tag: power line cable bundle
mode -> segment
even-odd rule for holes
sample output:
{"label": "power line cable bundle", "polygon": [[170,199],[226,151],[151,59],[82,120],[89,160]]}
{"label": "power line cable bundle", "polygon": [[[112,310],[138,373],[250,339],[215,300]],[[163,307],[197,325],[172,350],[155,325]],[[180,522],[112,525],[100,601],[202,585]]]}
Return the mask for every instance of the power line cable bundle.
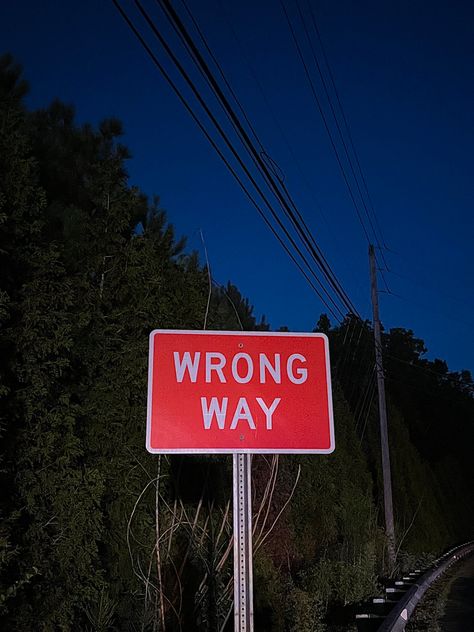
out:
{"label": "power line cable bundle", "polygon": [[[327,117],[322,99],[319,94],[310,69],[310,65],[306,60],[305,51],[292,20],[283,0],[280,0],[280,5],[300,62],[304,71],[316,109],[321,118],[350,198],[358,219],[368,243],[375,243],[383,261],[385,269],[389,270],[384,253],[384,249],[388,249],[385,243],[372,200],[353,139],[349,124],[341,101],[334,77],[317,24],[311,1],[307,0],[309,18],[304,13],[299,1],[296,0],[298,19],[302,26],[310,51],[313,64],[316,69],[331,116]],[[326,69],[327,80],[318,56],[316,48],[307,25],[308,21],[312,26],[321,51]],[[333,121],[337,134],[331,130],[331,120]],[[334,94],[336,103],[331,95],[331,89]],[[386,286],[386,281],[381,270],[383,280]],[[342,152],[337,146],[342,146]]]}
{"label": "power line cable bundle", "polygon": [[[317,243],[287,187],[281,173],[264,148],[256,131],[188,7],[183,3],[191,23],[187,25],[169,0],[157,0],[156,4],[169,24],[170,30],[164,35],[162,18],[158,29],[156,21],[140,0],[133,0],[134,20],[130,16],[130,11],[125,11],[119,0],[112,0],[118,11],[175,93],[279,242],[333,317],[340,323],[347,312],[360,316]],[[179,77],[174,79],[148,41],[151,36],[160,44],[161,50]],[[199,85],[186,68],[184,63],[191,64],[199,72]],[[203,51],[196,42],[198,38],[204,44]],[[212,62],[217,68],[217,74],[211,69]],[[197,32],[198,37],[193,38],[192,29]],[[137,18],[142,23],[141,29],[137,25]],[[148,34],[147,39],[143,33],[144,26]],[[224,82],[224,87],[218,78],[218,73]],[[186,62],[181,59],[184,51]],[[243,121],[237,110],[243,114]],[[210,57],[208,61],[204,49]],[[177,48],[181,51],[178,57]]]}

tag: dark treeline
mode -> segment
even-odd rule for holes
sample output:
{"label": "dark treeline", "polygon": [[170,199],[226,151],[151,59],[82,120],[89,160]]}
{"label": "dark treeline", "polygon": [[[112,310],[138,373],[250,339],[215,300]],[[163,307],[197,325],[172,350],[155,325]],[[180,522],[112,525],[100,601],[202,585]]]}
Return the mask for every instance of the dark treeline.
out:
{"label": "dark treeline", "polygon": [[[127,149],[120,143],[121,127],[117,120],[106,120],[97,128],[75,123],[73,109],[57,101],[45,110],[28,111],[24,103],[27,87],[11,57],[0,59],[0,497],[0,628],[13,631],[140,630],[232,630],[232,522],[230,457],[162,457],[145,453],[147,338],[153,328],[202,329],[206,312],[209,329],[269,329],[264,319],[258,322],[249,303],[234,285],[213,288],[207,310],[209,287],[206,267],[177,239],[157,199],[150,202],[126,177]],[[371,325],[350,317],[334,328],[323,315],[315,328],[329,334],[333,366],[336,452],[327,456],[253,458],[256,629],[274,631],[334,630],[353,604],[376,592],[378,578],[387,571]],[[384,335],[398,557],[399,566],[408,566],[472,535],[473,513],[473,385],[469,372],[450,373],[444,362],[424,360],[424,344],[409,331],[395,328]]]}

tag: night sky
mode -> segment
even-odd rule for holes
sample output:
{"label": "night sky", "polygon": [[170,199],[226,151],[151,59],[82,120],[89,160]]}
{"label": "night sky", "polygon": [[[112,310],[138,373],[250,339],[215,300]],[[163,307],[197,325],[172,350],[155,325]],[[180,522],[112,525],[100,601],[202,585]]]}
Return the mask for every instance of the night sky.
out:
{"label": "night sky", "polygon": [[[385,327],[409,327],[427,343],[429,358],[445,358],[451,370],[473,369],[473,219],[474,3],[467,1],[405,0],[389,1],[314,0],[313,8],[388,250],[384,252],[390,271],[383,274],[393,295],[381,293],[381,316]],[[311,331],[324,307],[253,208],[133,36],[110,1],[87,0],[62,2],[17,0],[0,4],[0,50],[12,53],[23,66],[31,88],[27,103],[32,108],[47,106],[55,96],[75,106],[78,122],[96,122],[113,115],[124,121],[125,141],[134,156],[129,164],[130,180],[150,195],[158,194],[178,235],[188,235],[188,249],[198,249],[204,262],[200,231],[204,236],[214,278],[224,284],[230,279],[254,305],[257,316],[265,314],[273,329],[285,324],[293,331]],[[370,290],[366,239],[347,192],[321,118],[317,111],[279,1],[190,0],[190,7],[264,143],[267,152],[277,164],[311,231],[353,302],[364,317],[370,318]],[[284,0],[302,44],[306,41],[294,0]],[[169,33],[155,2],[146,4],[163,32]],[[314,66],[310,67],[316,86],[321,90]],[[184,15],[180,1],[173,4]],[[308,1],[299,0],[304,11]]]}

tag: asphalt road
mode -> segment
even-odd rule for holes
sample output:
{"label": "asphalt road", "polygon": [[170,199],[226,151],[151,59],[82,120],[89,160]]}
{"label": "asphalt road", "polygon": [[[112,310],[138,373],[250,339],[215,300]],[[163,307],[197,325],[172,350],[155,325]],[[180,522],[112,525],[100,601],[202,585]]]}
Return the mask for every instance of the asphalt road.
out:
{"label": "asphalt road", "polygon": [[443,615],[439,622],[439,626],[442,632],[474,632],[474,555],[471,555],[468,559],[461,563],[452,583],[450,588],[445,606]]}

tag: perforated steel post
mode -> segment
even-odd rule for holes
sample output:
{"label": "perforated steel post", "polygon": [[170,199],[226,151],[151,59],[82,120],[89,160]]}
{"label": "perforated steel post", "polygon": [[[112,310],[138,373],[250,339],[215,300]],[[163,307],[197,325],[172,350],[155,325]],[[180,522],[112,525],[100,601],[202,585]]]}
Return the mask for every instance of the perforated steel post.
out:
{"label": "perforated steel post", "polygon": [[234,537],[234,628],[235,632],[253,632],[253,580],[252,557],[252,520],[251,497],[251,454],[233,454],[233,515]]}

